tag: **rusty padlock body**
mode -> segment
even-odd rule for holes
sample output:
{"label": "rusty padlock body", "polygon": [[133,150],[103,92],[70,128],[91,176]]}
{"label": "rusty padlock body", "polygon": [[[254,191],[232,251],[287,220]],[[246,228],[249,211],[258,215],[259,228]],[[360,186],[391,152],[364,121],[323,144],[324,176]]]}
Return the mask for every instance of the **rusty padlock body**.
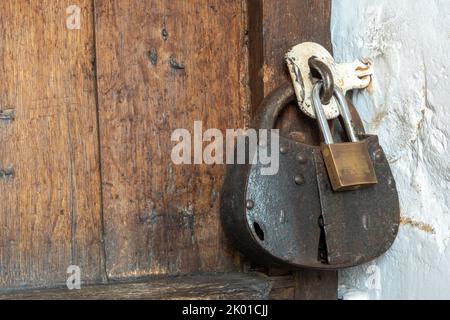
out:
{"label": "rusty padlock body", "polygon": [[[384,254],[392,245],[398,233],[400,217],[399,201],[395,182],[389,164],[376,136],[362,135],[361,139],[367,142],[379,183],[369,188],[341,193],[333,192],[319,146],[308,145],[280,136],[280,145],[284,152],[280,153],[280,169],[278,174],[273,176],[264,176],[260,174],[261,165],[229,165],[221,200],[221,212],[224,228],[229,239],[248,259],[263,266],[294,269],[303,268],[328,269],[333,270],[356,266],[370,261]],[[253,129],[272,129],[283,109],[296,99],[292,85],[286,83],[266,98],[258,110],[259,118],[254,121]]]}

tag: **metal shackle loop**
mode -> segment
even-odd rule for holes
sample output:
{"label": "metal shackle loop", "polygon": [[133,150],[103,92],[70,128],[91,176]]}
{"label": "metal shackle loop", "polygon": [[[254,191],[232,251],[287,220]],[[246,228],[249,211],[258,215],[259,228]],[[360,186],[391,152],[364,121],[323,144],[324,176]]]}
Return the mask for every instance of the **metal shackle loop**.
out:
{"label": "metal shackle loop", "polygon": [[321,95],[321,99],[322,105],[329,105],[334,94],[334,90],[335,86],[333,74],[329,66],[319,59],[313,55],[308,61],[309,66],[312,72],[317,71],[320,76],[320,80],[324,83],[320,93]]}
{"label": "metal shackle loop", "polygon": [[321,91],[323,87],[323,82],[319,80],[316,84],[313,89],[313,95],[312,95],[314,110],[315,110],[316,118],[323,136],[325,144],[330,145],[334,143],[333,137],[330,129],[328,123],[328,121],[325,114],[320,96]]}
{"label": "metal shackle loop", "polygon": [[[313,103],[316,116],[321,132],[322,132],[325,144],[330,145],[334,143],[333,137],[327,121],[320,96],[323,86],[323,82],[320,81],[314,86],[313,91]],[[341,90],[335,86],[334,91],[334,96],[338,103],[339,111],[344,124],[345,130],[351,142],[358,142],[359,140],[355,132],[352,122],[352,116],[345,96]]]}
{"label": "metal shackle loop", "polygon": [[334,96],[336,99],[338,103],[339,111],[342,118],[344,124],[345,130],[350,141],[353,142],[359,142],[359,140],[355,132],[353,125],[353,121],[352,117],[346,98],[344,94],[339,88],[335,87],[334,92]]}

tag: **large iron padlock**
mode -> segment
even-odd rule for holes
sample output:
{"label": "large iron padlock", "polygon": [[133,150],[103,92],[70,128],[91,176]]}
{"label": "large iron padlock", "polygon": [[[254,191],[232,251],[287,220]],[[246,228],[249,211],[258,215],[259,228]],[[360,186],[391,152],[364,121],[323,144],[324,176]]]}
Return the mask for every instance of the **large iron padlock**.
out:
{"label": "large iron padlock", "polygon": [[360,141],[355,132],[352,122],[352,118],[344,95],[337,86],[334,89],[334,96],[338,104],[341,119],[350,142],[335,144],[321,101],[320,94],[323,84],[318,81],[313,90],[313,103],[318,123],[324,139],[322,146],[322,152],[332,187],[334,191],[340,191],[355,190],[366,186],[370,186],[378,183],[376,175],[372,161],[368,152],[368,145],[367,140]]}
{"label": "large iron padlock", "polygon": [[[333,191],[319,145],[309,145],[280,135],[280,145],[279,174],[272,176],[261,175],[261,164],[229,165],[221,197],[221,211],[224,228],[229,239],[248,259],[263,266],[293,269],[304,268],[329,269],[333,270],[356,266],[370,261],[384,254],[392,245],[398,232],[400,217],[398,196],[394,179],[385,155],[379,143],[377,136],[363,135],[361,139],[367,143],[369,154],[378,178],[378,184],[357,191],[337,192]],[[296,101],[294,90],[291,84],[285,84],[265,99],[257,113],[259,116],[251,126],[256,129],[273,129],[280,114],[289,104]]]}

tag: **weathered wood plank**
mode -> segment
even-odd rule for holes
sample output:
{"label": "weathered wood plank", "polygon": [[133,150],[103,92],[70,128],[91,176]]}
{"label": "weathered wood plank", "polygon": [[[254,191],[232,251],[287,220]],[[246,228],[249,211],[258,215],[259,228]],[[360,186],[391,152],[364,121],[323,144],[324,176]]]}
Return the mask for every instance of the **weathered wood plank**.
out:
{"label": "weathered wood plank", "polygon": [[[310,41],[319,43],[332,52],[330,29],[331,0],[248,0],[249,24],[249,74],[251,93],[251,113],[254,115],[263,99],[278,86],[285,81],[291,81],[284,57],[288,50],[299,43]],[[300,115],[296,105],[286,109],[282,115],[277,126],[285,136],[292,136],[301,140],[306,143],[318,144],[320,137],[315,121]]]}
{"label": "weathered wood plank", "polygon": [[66,26],[66,8],[75,3],[69,0],[45,0],[41,1],[3,0],[0,4],[0,110],[8,110],[3,114],[14,114],[14,120],[0,118],[0,169],[14,174],[0,176],[0,289],[8,288],[53,286],[65,283],[68,276],[66,272],[69,265],[77,265],[81,268],[83,280],[89,283],[101,281],[103,265],[101,238],[101,209],[99,156],[96,109],[93,33],[93,9],[91,0],[80,0],[76,2],[81,8],[81,30],[68,30]]}
{"label": "weathered wood plank", "polygon": [[282,81],[289,80],[289,74],[284,58],[287,51],[295,45],[308,41],[318,42],[331,51],[332,49],[330,31],[331,0],[248,0],[249,10],[250,58],[250,82],[252,90],[252,107],[259,105],[263,98],[276,88]]}
{"label": "weathered wood plank", "polygon": [[[284,292],[294,292],[286,289],[292,289],[293,277],[268,277],[256,274],[230,274],[209,274],[194,276],[173,277],[165,278],[156,278],[134,283],[121,283],[84,287],[80,290],[70,291],[66,289],[48,290],[37,290],[29,292],[11,292],[7,294],[0,294],[0,300],[264,300],[276,298],[280,290]],[[293,299],[293,295],[284,295],[282,298]]]}
{"label": "weathered wood plank", "polygon": [[331,271],[310,270],[306,269],[296,273],[296,278],[295,299],[300,300],[338,300],[338,276],[337,272]]}
{"label": "weathered wood plank", "polygon": [[[251,95],[251,108],[253,116],[257,111],[261,101],[273,90],[286,81],[290,81],[288,70],[284,58],[289,49],[298,44],[307,41],[319,42],[331,51],[330,22],[331,0],[248,0],[250,57],[249,63]],[[297,274],[296,299],[337,299],[337,272],[302,271]],[[320,137],[316,122],[300,113],[297,106],[291,106],[285,110],[281,116],[277,127],[281,130],[281,134],[308,144],[318,144]]]}
{"label": "weathered wood plank", "polygon": [[170,141],[174,129],[183,128],[193,132],[194,120],[203,121],[203,128],[243,128],[247,114],[246,106],[248,102],[244,81],[246,77],[245,24],[245,4],[241,1],[194,1],[130,0],[113,1],[97,0],[96,5],[96,16],[100,129],[102,157],[106,247],[108,275],[113,279],[141,276],[212,271],[230,271],[239,269],[239,260],[234,252],[229,249],[221,230],[219,215],[219,199],[225,167],[200,165],[176,166],[171,162],[171,150],[176,144]]}
{"label": "weathered wood plank", "polygon": [[[67,266],[74,264],[81,267],[84,283],[95,283],[106,279],[106,272],[113,279],[127,279],[144,276],[212,271],[236,271],[240,269],[239,257],[228,246],[222,234],[218,217],[218,202],[224,167],[178,167],[170,164],[171,134],[176,127],[192,130],[194,120],[203,120],[205,128],[240,128],[246,125],[249,112],[246,30],[246,1],[175,1],[95,0],[99,91],[104,201],[101,202],[94,60],[93,0],[78,0],[82,15],[80,30],[66,30],[66,8],[74,3],[64,0],[32,2],[7,0],[0,3],[0,70],[3,77],[0,83],[0,227],[0,290],[7,288],[53,287],[65,284]],[[284,17],[287,11],[294,19],[306,10],[314,21],[327,13],[329,1],[262,1],[256,12],[250,0],[249,13],[261,12],[261,41],[260,62],[254,58],[254,46],[249,59],[256,66],[250,74],[252,85],[262,84],[261,90],[253,90],[254,96],[264,97],[284,76],[282,56],[287,48],[303,39],[314,40],[324,36],[323,30],[310,23],[301,28],[289,30],[293,24]],[[270,298],[288,298],[300,290],[284,282],[274,285]],[[105,207],[106,262],[102,246],[101,204]],[[115,291],[114,286],[100,288],[100,292]],[[242,298],[252,298],[251,293],[242,291]],[[157,298],[144,292],[142,298]],[[160,282],[160,291],[168,283]]]}

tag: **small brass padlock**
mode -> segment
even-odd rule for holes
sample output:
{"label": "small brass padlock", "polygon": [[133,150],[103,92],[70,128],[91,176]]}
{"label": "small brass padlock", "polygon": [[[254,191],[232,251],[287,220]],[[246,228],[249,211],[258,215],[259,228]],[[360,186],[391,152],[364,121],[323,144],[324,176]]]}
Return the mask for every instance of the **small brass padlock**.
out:
{"label": "small brass padlock", "polygon": [[352,124],[352,119],[346,99],[343,93],[336,86],[334,90],[334,96],[338,102],[339,110],[348,137],[351,142],[347,143],[339,143],[335,144],[323,108],[320,95],[323,86],[322,82],[318,82],[313,89],[313,103],[318,123],[324,138],[324,142],[321,147],[324,160],[332,186],[334,191],[344,191],[355,190],[360,188],[377,184],[378,182],[372,161],[368,151],[368,145],[367,141],[359,141]]}

